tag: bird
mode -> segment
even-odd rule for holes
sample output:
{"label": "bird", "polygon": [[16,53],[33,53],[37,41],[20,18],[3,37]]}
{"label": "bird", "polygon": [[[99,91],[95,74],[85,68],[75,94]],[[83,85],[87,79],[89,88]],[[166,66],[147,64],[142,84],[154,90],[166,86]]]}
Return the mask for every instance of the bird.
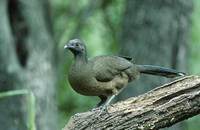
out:
{"label": "bird", "polygon": [[158,66],[150,65],[138,65],[133,62],[131,58],[126,56],[104,55],[93,57],[95,58],[88,59],[87,54],[86,45],[82,40],[78,39],[71,39],[68,43],[64,45],[64,49],[70,50],[74,56],[74,62],[71,66],[68,75],[68,79],[71,86],[77,93],[88,96],[98,96],[101,100],[97,105],[97,107],[101,106],[104,111],[114,98],[126,87],[128,83],[133,81],[137,79],[142,74],[148,74],[160,76],[163,76],[167,78],[173,78],[179,76],[184,76],[185,73],[177,71],[176,70]]}

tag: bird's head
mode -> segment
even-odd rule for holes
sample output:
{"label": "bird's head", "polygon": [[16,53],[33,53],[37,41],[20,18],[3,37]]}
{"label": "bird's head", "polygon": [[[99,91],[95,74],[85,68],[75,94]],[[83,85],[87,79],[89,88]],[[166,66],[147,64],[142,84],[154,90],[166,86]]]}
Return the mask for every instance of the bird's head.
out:
{"label": "bird's head", "polygon": [[85,54],[86,52],[86,47],[83,42],[79,39],[73,39],[69,41],[64,47],[64,49],[69,49],[75,56],[81,54]]}

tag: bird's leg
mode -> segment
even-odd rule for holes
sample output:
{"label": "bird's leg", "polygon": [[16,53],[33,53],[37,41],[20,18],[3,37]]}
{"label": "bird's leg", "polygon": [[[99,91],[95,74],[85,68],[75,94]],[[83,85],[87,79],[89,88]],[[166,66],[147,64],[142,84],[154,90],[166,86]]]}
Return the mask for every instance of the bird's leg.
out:
{"label": "bird's leg", "polygon": [[107,99],[107,97],[102,95],[100,95],[99,98],[100,98],[100,102],[93,108],[92,109],[91,111],[93,111],[97,109],[100,109],[101,110],[103,106],[103,103],[104,105]]}
{"label": "bird's leg", "polygon": [[105,103],[102,107],[101,111],[100,111],[99,115],[101,115],[102,112],[106,110],[107,113],[107,107],[116,96],[124,89],[124,87],[122,88],[118,91],[119,90],[115,90],[115,94],[109,97]]}
{"label": "bird's leg", "polygon": [[101,95],[103,96],[99,96],[99,97],[101,100],[96,106],[96,107],[100,107],[101,106],[106,102],[107,98],[108,97]]}
{"label": "bird's leg", "polygon": [[116,96],[117,94],[110,96],[102,107],[100,112],[99,114],[100,116],[102,112],[105,111],[107,112],[107,107]]}
{"label": "bird's leg", "polygon": [[110,97],[108,99],[105,103],[102,108],[102,110],[107,110],[107,107],[111,102],[117,95],[116,93],[115,95],[113,95]]}

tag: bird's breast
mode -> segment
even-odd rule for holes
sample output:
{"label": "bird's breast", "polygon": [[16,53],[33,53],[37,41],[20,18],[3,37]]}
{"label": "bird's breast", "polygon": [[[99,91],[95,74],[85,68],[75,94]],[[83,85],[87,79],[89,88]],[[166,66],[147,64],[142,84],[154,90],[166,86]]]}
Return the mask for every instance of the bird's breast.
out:
{"label": "bird's breast", "polygon": [[91,83],[95,81],[92,79],[92,75],[91,74],[93,73],[91,73],[85,69],[81,69],[73,68],[73,66],[69,72],[68,77],[68,79],[70,84],[73,89],[77,92],[83,95],[89,95],[91,96],[95,93],[91,92],[95,86],[95,83]]}

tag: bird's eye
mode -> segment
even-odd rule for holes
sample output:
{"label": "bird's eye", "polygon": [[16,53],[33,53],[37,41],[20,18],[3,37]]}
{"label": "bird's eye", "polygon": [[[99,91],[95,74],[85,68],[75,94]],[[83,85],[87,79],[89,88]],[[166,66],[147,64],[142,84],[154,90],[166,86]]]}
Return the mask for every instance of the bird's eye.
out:
{"label": "bird's eye", "polygon": [[77,47],[79,47],[79,45],[77,44],[74,45]]}

